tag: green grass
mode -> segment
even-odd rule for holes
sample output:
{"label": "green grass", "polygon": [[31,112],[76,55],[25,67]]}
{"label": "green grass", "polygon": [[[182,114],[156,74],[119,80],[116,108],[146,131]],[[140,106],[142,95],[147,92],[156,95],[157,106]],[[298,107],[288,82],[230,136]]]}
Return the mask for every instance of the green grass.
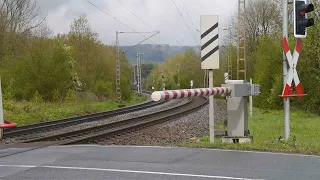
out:
{"label": "green grass", "polygon": [[[106,111],[118,108],[119,103],[113,102],[85,102],[65,103],[67,102],[61,103],[46,103],[24,102],[8,101],[4,101],[4,118],[16,123],[20,126],[42,122],[50,121],[65,118],[72,117],[89,114],[93,113]],[[129,102],[125,102],[121,103],[128,106],[142,102],[146,100],[146,96],[141,97],[135,97]]]}
{"label": "green grass", "polygon": [[289,140],[284,142],[278,140],[279,136],[283,136],[284,132],[284,116],[283,111],[279,111],[273,110],[268,111],[257,109],[255,108],[253,112],[255,117],[249,118],[249,129],[252,136],[253,134],[254,142],[250,144],[225,144],[221,143],[221,139],[217,138],[216,139],[214,144],[210,144],[208,135],[200,138],[200,142],[196,143],[190,141],[179,145],[179,146],[190,147],[219,148],[217,149],[249,150],[265,151],[274,152],[279,152],[294,153],[305,154],[320,155],[320,127],[320,117],[312,114],[300,112],[291,112],[291,136]]}

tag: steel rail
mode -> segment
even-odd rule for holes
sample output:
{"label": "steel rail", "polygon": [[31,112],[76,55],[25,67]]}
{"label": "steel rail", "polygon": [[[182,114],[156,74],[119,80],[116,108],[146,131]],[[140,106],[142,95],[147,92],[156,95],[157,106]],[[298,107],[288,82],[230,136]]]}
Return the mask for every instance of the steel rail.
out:
{"label": "steel rail", "polygon": [[81,142],[99,137],[110,134],[120,133],[125,131],[129,129],[139,128],[152,125],[152,124],[170,120],[175,118],[181,116],[188,114],[188,112],[201,107],[207,103],[207,99],[199,104],[194,105],[195,102],[200,100],[190,100],[188,103],[180,105],[174,108],[171,108],[156,112],[120,121],[109,123],[102,125],[97,126],[83,129],[64,133],[59,134],[50,136],[27,140],[19,143],[23,143],[44,142],[52,141],[53,144],[60,144],[58,145],[67,144],[71,144]]}
{"label": "steel rail", "polygon": [[[17,136],[21,136],[21,135],[37,133],[50,130],[57,129],[62,127],[66,127],[84,123],[102,120],[106,118],[108,118],[123,114],[128,113],[153,107],[158,105],[162,103],[156,103],[151,101],[147,101],[142,103],[131,106],[126,107],[108,111],[75,117],[67,118],[58,120],[39,123],[23,126],[17,127],[13,129],[4,129],[4,138],[11,138]],[[148,94],[151,92],[147,92]]]}

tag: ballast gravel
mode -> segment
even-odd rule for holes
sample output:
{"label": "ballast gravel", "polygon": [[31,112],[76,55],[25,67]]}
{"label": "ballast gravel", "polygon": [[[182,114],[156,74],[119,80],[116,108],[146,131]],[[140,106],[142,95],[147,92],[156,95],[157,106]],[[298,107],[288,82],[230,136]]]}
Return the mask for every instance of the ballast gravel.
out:
{"label": "ballast gravel", "polygon": [[[191,114],[185,116],[176,120],[159,125],[129,135],[120,139],[112,140],[111,144],[109,140],[103,141],[104,140],[99,141],[99,144],[117,145],[126,145],[149,146],[175,146],[179,143],[185,142],[193,138],[197,138],[201,136],[205,136],[209,135],[209,104],[199,110]],[[225,122],[227,117],[226,108],[226,103],[215,99],[214,104],[215,115],[215,119],[216,125],[218,121]]]}

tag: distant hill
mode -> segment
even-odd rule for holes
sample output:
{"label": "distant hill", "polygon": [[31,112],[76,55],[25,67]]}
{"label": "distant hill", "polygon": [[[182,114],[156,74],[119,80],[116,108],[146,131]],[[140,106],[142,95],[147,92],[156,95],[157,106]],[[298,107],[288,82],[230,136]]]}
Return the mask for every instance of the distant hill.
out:
{"label": "distant hill", "polygon": [[137,52],[141,52],[146,53],[142,56],[141,60],[142,62],[159,63],[163,63],[166,58],[175,56],[175,55],[184,53],[191,48],[193,48],[196,52],[200,52],[199,51],[198,47],[194,46],[179,46],[161,45],[145,44],[144,44],[136,46],[133,49],[132,46],[120,46],[121,51],[125,51],[131,48],[132,48],[132,49],[126,52],[126,56],[132,64],[136,64],[136,56]]}

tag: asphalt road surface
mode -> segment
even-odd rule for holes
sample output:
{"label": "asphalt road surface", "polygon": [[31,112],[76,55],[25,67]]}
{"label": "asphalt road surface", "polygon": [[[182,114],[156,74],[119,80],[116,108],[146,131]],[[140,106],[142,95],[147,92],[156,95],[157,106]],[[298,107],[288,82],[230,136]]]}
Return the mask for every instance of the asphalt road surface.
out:
{"label": "asphalt road surface", "polygon": [[[255,180],[259,179],[282,180],[320,180],[320,157],[316,156],[294,155],[283,154],[220,150],[177,148],[149,147],[103,146],[80,146],[71,146],[49,147],[21,153],[0,158],[0,180],[55,180],[59,179],[78,180],[104,180],[108,179],[113,180],[183,180],[233,180],[250,179]],[[0,149],[0,156],[27,149],[23,148],[12,148],[10,149]]]}

